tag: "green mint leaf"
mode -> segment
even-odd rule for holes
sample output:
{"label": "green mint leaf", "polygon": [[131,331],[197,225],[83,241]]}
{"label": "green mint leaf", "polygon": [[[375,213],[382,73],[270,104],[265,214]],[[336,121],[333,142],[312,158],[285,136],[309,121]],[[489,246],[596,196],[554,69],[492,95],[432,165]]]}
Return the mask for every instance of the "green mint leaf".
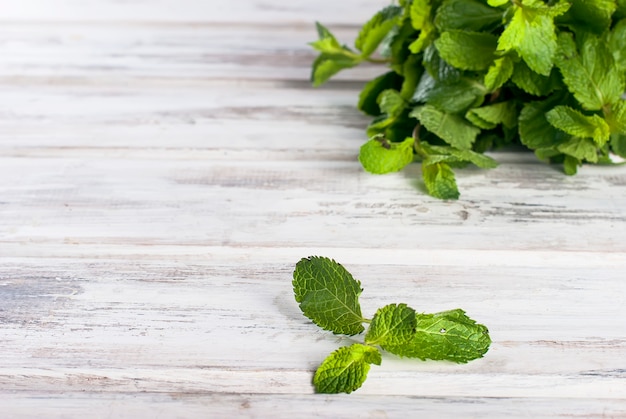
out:
{"label": "green mint leaf", "polygon": [[619,20],[608,35],[608,46],[614,57],[615,63],[622,72],[626,72],[626,19]]}
{"label": "green mint leaf", "polygon": [[622,99],[611,106],[608,111],[605,111],[606,119],[610,127],[612,133],[626,134],[626,99]]}
{"label": "green mint leaf", "polygon": [[591,31],[600,35],[611,26],[611,18],[617,7],[614,0],[595,0],[591,1],[585,0],[572,1],[571,7],[563,17],[559,23],[568,25],[580,30]]}
{"label": "green mint leaf", "polygon": [[386,350],[400,356],[413,358],[439,360],[447,360],[459,363],[464,363],[482,357],[488,350],[491,343],[488,330],[484,325],[478,324],[466,315],[464,311],[459,309],[433,314],[416,314],[416,332],[409,344],[385,347]]}
{"label": "green mint leaf", "polygon": [[410,341],[415,332],[416,320],[416,312],[405,304],[390,304],[378,310],[372,319],[371,323],[365,336],[365,343],[371,345],[379,345],[384,349],[386,345],[390,345],[395,346],[404,344]]}
{"label": "green mint leaf", "polygon": [[327,81],[341,70],[351,68],[357,65],[361,62],[360,59],[338,54],[331,54],[321,53],[313,63],[311,77],[311,81],[315,87],[319,86]]}
{"label": "green mint leaf", "polygon": [[556,145],[561,142],[564,136],[559,134],[559,131],[547,121],[545,114],[553,108],[555,104],[560,102],[560,97],[554,96],[547,100],[538,102],[530,102],[526,103],[520,113],[519,120],[519,132],[521,143],[531,149],[548,149]]}
{"label": "green mint leaf", "polygon": [[483,85],[477,81],[466,77],[458,78],[448,81],[438,81],[431,76],[429,72],[425,72],[420,80],[413,96],[412,101],[416,103],[427,103],[445,112],[452,113],[462,113],[471,107],[477,106],[482,103],[487,92]]}
{"label": "green mint leaf", "polygon": [[442,32],[453,29],[462,29],[470,31],[478,31],[487,28],[493,27],[502,21],[503,15],[503,11],[489,7],[476,0],[448,0],[443,2],[437,11],[434,22],[438,30]]}
{"label": "green mint leaf", "polygon": [[401,89],[400,94],[405,100],[410,100],[414,94],[418,84],[424,72],[424,69],[421,63],[421,57],[418,55],[410,55],[403,65],[402,72],[404,79]]}
{"label": "green mint leaf", "polygon": [[600,110],[604,106],[617,102],[624,91],[624,85],[623,78],[616,67],[614,58],[608,47],[595,36],[588,35],[583,38],[580,55],[571,33],[562,32],[558,37],[559,49],[555,57],[555,61],[569,90],[581,104],[584,109],[591,110]]}
{"label": "green mint leaf", "polygon": [[418,38],[409,45],[409,49],[413,54],[417,54],[423,51],[435,38],[435,30],[434,26],[428,26],[421,30],[419,34]]}
{"label": "green mint leaf", "polygon": [[584,160],[594,163],[598,162],[597,146],[591,139],[574,137],[563,143],[558,145],[557,150],[567,155],[574,157],[579,160],[583,161]]}
{"label": "green mint leaf", "polygon": [[362,56],[367,57],[374,53],[384,38],[398,22],[403,10],[402,7],[394,6],[388,6],[374,15],[362,28],[355,42],[355,47],[362,52]]}
{"label": "green mint leaf", "polygon": [[515,6],[515,11],[513,17],[498,40],[498,49],[504,51],[514,50],[521,56],[531,69],[537,73],[548,76],[553,65],[553,58],[557,49],[557,40],[553,16],[561,10],[551,10],[554,8],[540,7],[544,4],[540,0],[532,1],[526,0],[519,6]]}
{"label": "green mint leaf", "polygon": [[[429,162],[428,158],[422,162],[422,169],[423,179],[427,190],[430,195],[436,198],[450,200],[456,200],[460,196],[453,171],[452,170],[449,165],[443,162],[433,163]],[[390,352],[395,353],[391,350],[387,348]]]}
{"label": "green mint leaf", "polygon": [[402,77],[392,71],[393,72],[388,72],[372,80],[365,85],[360,94],[357,108],[368,115],[376,116],[382,113],[377,101],[378,97],[384,90],[391,89],[399,89],[402,85]]}
{"label": "green mint leaf", "polygon": [[462,70],[455,68],[440,57],[439,53],[435,46],[431,43],[423,52],[423,65],[429,74],[438,82],[451,84],[457,82],[462,78],[463,74]]}
{"label": "green mint leaf", "polygon": [[401,142],[411,135],[415,127],[415,123],[412,119],[408,117],[408,110],[406,110],[400,115],[391,117],[385,114],[383,114],[373,119],[366,131],[369,138],[377,137],[381,136],[386,140],[392,143]]}
{"label": "green mint leaf", "polygon": [[499,7],[504,5],[510,2],[510,0],[488,0],[487,2],[489,6],[494,7]]}
{"label": "green mint leaf", "polygon": [[305,316],[312,320],[315,324],[326,330],[339,334],[354,335],[360,333],[364,330],[362,316],[358,298],[362,291],[360,285],[344,267],[333,260],[323,257],[312,256],[308,258],[301,259],[297,264],[293,276],[293,285],[295,298]]}
{"label": "green mint leaf", "polygon": [[392,117],[399,116],[408,104],[399,92],[393,89],[389,89],[382,91],[377,100],[379,106],[382,112]]}
{"label": "green mint leaf", "polygon": [[549,76],[546,76],[538,74],[528,67],[527,63],[520,61],[514,65],[514,71],[510,80],[518,87],[531,95],[540,96],[545,96],[557,89],[561,88],[562,84],[558,75],[558,72],[554,69],[551,70]]}
{"label": "green mint leaf", "polygon": [[432,6],[430,0],[414,0],[411,5],[410,12],[410,17],[413,28],[419,32],[418,38],[409,45],[409,49],[413,54],[417,54],[423,51],[434,38],[436,31],[431,19]]}
{"label": "green mint leaf", "polygon": [[314,62],[312,67],[311,80],[314,86],[318,86],[324,83],[341,70],[353,67],[357,65],[361,62],[361,58],[348,48],[339,44],[334,35],[324,26],[317,21],[316,26],[319,38],[317,41],[310,43],[313,48],[321,52]]}
{"label": "green mint leaf", "polygon": [[505,82],[509,80],[513,73],[514,68],[514,64],[509,56],[503,56],[503,57],[496,59],[489,68],[484,80],[485,87],[490,93],[501,87]]}
{"label": "green mint leaf", "polygon": [[622,18],[626,17],[626,0],[617,0],[617,8],[615,13],[614,18]]}
{"label": "green mint leaf", "polygon": [[512,100],[491,105],[471,109],[466,113],[465,117],[475,125],[480,128],[487,129],[492,129],[501,124],[508,128],[514,128],[517,124],[517,116],[516,105]]}
{"label": "green mint leaf", "polygon": [[494,53],[497,46],[498,38],[494,35],[478,32],[473,32],[458,30],[451,30],[443,33],[434,43],[442,59],[457,68],[465,70],[485,70],[492,64],[495,58]]}
{"label": "green mint leaf", "polygon": [[359,160],[365,170],[374,174],[384,174],[401,170],[413,161],[413,149],[414,139],[410,137],[399,143],[395,142],[390,142],[384,138],[380,137],[375,137],[366,142],[360,149]]}
{"label": "green mint leaf", "polygon": [[320,23],[316,21],[316,31],[317,29],[319,40],[309,44],[315,49],[321,52],[332,53],[342,52],[346,47],[342,47],[336,38],[329,29]]}
{"label": "green mint leaf", "polygon": [[410,17],[413,28],[417,30],[424,30],[426,27],[431,26],[431,16],[432,8],[430,0],[413,0],[410,10]]}
{"label": "green mint leaf", "polygon": [[626,158],[626,134],[612,134],[610,146],[613,153],[623,158]]}
{"label": "green mint leaf", "polygon": [[569,155],[565,155],[564,159],[563,164],[564,173],[569,176],[573,176],[577,173],[578,167],[582,163],[578,159]]}
{"label": "green mint leaf", "polygon": [[427,130],[436,135],[452,146],[459,149],[470,149],[480,131],[480,129],[472,125],[460,116],[443,112],[430,105],[426,105],[415,108],[410,115],[417,118],[420,122]]}
{"label": "green mint leaf", "polygon": [[[421,146],[428,155],[428,161],[432,163],[438,162],[439,156],[446,157],[450,157],[453,159],[448,159],[447,162],[466,162],[471,163],[483,169],[489,169],[497,167],[498,163],[490,157],[470,150],[461,150],[448,146],[434,146],[426,143],[422,143]],[[446,158],[440,160],[441,161],[446,162]]]}
{"label": "green mint leaf", "polygon": [[374,347],[355,343],[350,346],[342,347],[330,354],[317,369],[313,381],[315,388],[318,393],[328,393],[332,394],[341,393],[350,393],[360,388],[366,379],[371,364],[380,365],[382,361],[381,353]]}
{"label": "green mint leaf", "polygon": [[588,138],[592,138],[598,146],[602,146],[609,140],[610,134],[610,130],[609,126],[604,119],[597,115],[587,116],[576,110],[566,106],[557,106],[546,113],[546,119],[554,127],[574,136]]}

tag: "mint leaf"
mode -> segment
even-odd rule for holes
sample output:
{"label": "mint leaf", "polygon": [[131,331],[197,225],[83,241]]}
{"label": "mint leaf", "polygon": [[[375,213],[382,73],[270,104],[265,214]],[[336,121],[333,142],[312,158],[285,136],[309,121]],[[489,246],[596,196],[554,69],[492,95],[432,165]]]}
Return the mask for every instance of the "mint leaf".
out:
{"label": "mint leaf", "polygon": [[508,55],[503,57],[496,59],[489,68],[484,80],[485,87],[490,92],[491,92],[499,88],[512,76],[514,67],[513,62]]}
{"label": "mint leaf", "polygon": [[483,169],[489,169],[497,167],[497,162],[492,158],[470,150],[461,150],[448,146],[436,146],[425,143],[421,143],[421,147],[428,155],[428,162],[433,163],[437,162],[460,163],[466,162],[471,163]]}
{"label": "mint leaf", "polygon": [[438,360],[447,360],[459,363],[465,363],[471,360],[482,357],[487,351],[491,343],[488,330],[484,325],[478,324],[466,315],[464,311],[459,309],[433,314],[416,314],[416,333],[408,344],[392,346],[387,346],[385,350],[403,357]]}
{"label": "mint leaf", "polygon": [[426,27],[431,26],[431,16],[432,8],[430,0],[413,0],[411,5],[410,12],[410,17],[413,28],[417,30],[424,30]]}
{"label": "mint leaf", "polygon": [[342,70],[354,67],[360,63],[360,60],[344,55],[334,55],[323,53],[321,53],[314,62],[311,75],[311,80],[314,86],[317,87],[329,80],[333,76]]}
{"label": "mint leaf", "polygon": [[460,196],[453,171],[452,170],[449,165],[443,162],[430,162],[428,158],[422,162],[422,171],[424,183],[429,194],[434,197],[441,199],[456,200]]}
{"label": "mint leaf", "polygon": [[328,393],[332,394],[341,393],[349,393],[361,387],[366,379],[370,368],[370,364],[380,365],[382,361],[381,353],[374,347],[355,343],[350,346],[342,347],[330,354],[317,369],[313,381],[315,388],[318,393]]}
{"label": "mint leaf", "polygon": [[318,22],[316,22],[316,28],[318,33],[319,39],[309,44],[315,49],[323,53],[334,54],[344,54],[345,52],[349,52],[349,49],[341,45],[331,31],[326,28],[325,26]]}
{"label": "mint leaf", "polygon": [[461,149],[470,149],[480,130],[459,116],[443,112],[430,105],[425,105],[416,108],[411,112],[411,116],[416,117],[427,130],[435,134],[452,146]]}
{"label": "mint leaf", "polygon": [[615,18],[622,18],[626,17],[626,0],[617,0],[617,9],[615,13]]}
{"label": "mint leaf", "polygon": [[503,15],[503,11],[498,9],[491,8],[476,0],[448,0],[443,2],[437,11],[434,22],[438,30],[442,32],[447,30],[456,29],[462,29],[470,31],[478,31],[487,28],[492,27],[501,22]]}
{"label": "mint leaf", "polygon": [[548,8],[539,0],[523,0],[521,5],[515,6],[515,11],[511,20],[500,37],[498,43],[498,49],[504,51],[515,50],[534,72],[548,76],[553,65],[553,60],[557,47],[557,40],[553,18],[555,14],[564,13],[563,8]]}
{"label": "mint leaf", "polygon": [[486,33],[457,30],[451,30],[441,34],[439,38],[434,43],[439,52],[440,56],[447,62],[457,68],[465,70],[482,70],[486,69],[491,65],[495,58],[494,53],[496,49],[498,40],[496,36]]}
{"label": "mint leaf", "polygon": [[466,113],[466,118],[479,128],[488,129],[492,129],[501,124],[508,128],[514,128],[517,124],[517,116],[515,104],[511,101],[507,101],[472,109]]}
{"label": "mint leaf", "polygon": [[313,48],[321,52],[314,62],[312,67],[311,80],[314,86],[316,87],[324,83],[339,71],[356,66],[361,62],[361,58],[348,48],[339,44],[334,35],[323,25],[317,22],[316,26],[319,38],[317,41],[310,43]]}
{"label": "mint leaf", "polygon": [[430,0],[414,0],[411,5],[410,12],[411,21],[413,28],[419,31],[418,38],[409,45],[409,49],[413,54],[417,54],[423,51],[434,38],[436,30],[431,20],[431,16],[432,8]]}
{"label": "mint leaf", "polygon": [[615,0],[602,0],[584,1],[578,0],[572,2],[571,7],[563,18],[560,23],[569,25],[579,30],[590,31],[600,35],[611,26],[611,17],[616,9],[616,5]]}
{"label": "mint leaf", "polygon": [[606,120],[610,127],[611,133],[617,133],[626,134],[626,99],[621,100],[616,102],[606,111],[605,110]]}
{"label": "mint leaf", "polygon": [[295,298],[305,316],[312,320],[315,324],[326,330],[339,334],[356,335],[364,330],[362,316],[358,298],[362,291],[360,285],[343,266],[328,258],[313,256],[308,258],[301,259],[297,264],[293,276],[293,285]]}
{"label": "mint leaf", "polygon": [[372,80],[365,85],[360,94],[357,108],[368,115],[376,116],[381,113],[377,100],[379,96],[384,90],[401,88],[402,82],[402,77],[394,72],[388,72]]}
{"label": "mint leaf", "polygon": [[468,108],[479,105],[483,101],[486,91],[482,85],[476,81],[465,77],[453,82],[436,82],[428,73],[424,73],[413,97],[413,101],[420,103],[425,102],[444,112],[456,114],[457,113],[464,113]]}
{"label": "mint leaf", "polygon": [[567,155],[574,157],[579,160],[583,161],[584,160],[596,163],[598,160],[597,148],[595,144],[591,139],[574,137],[563,143],[558,145],[557,150]]}
{"label": "mint leaf", "polygon": [[378,310],[372,320],[365,337],[365,343],[372,345],[379,345],[384,349],[386,345],[401,345],[410,341],[415,331],[416,319],[414,310],[405,304],[390,304]]}
{"label": "mint leaf", "polygon": [[523,144],[531,149],[551,148],[562,140],[563,136],[558,134],[557,129],[546,120],[546,113],[554,107],[555,103],[559,103],[559,98],[555,96],[547,100],[538,102],[530,102],[524,105],[519,117],[519,131],[520,139]]}
{"label": "mint leaf", "polygon": [[372,17],[362,28],[355,42],[355,47],[362,52],[362,56],[367,57],[371,55],[377,49],[381,42],[390,31],[397,23],[402,13],[403,9],[397,6],[388,6]]}
{"label": "mint leaf", "polygon": [[405,108],[407,107],[407,103],[399,92],[393,89],[387,89],[380,94],[377,100],[379,106],[382,112],[389,116],[394,117],[400,115]]}
{"label": "mint leaf", "polygon": [[609,126],[604,119],[597,115],[588,116],[567,106],[557,106],[546,113],[546,119],[552,126],[574,136],[580,137],[591,138],[595,141],[598,146],[602,146],[609,140],[610,134],[610,130]]}
{"label": "mint leaf", "polygon": [[577,173],[578,167],[581,163],[578,159],[569,155],[565,155],[564,159],[563,164],[564,173],[569,176],[573,176]]}
{"label": "mint leaf", "polygon": [[570,92],[575,96],[585,110],[600,110],[604,106],[617,102],[624,91],[624,85],[623,78],[617,69],[613,56],[604,43],[594,36],[588,35],[583,38],[581,50],[579,54],[572,34],[563,32],[558,37],[559,51],[555,58],[556,63]]}
{"label": "mint leaf", "polygon": [[615,63],[622,72],[626,72],[626,19],[623,19],[617,22],[617,23],[608,35],[608,46],[614,57]]}
{"label": "mint leaf", "polygon": [[615,154],[623,158],[626,158],[626,134],[612,134],[611,139],[611,144],[610,142],[611,149]]}
{"label": "mint leaf", "polygon": [[493,7],[499,7],[504,5],[510,2],[510,0],[489,0],[487,1],[488,5],[489,5]]}
{"label": "mint leaf", "polygon": [[401,89],[400,94],[405,100],[410,100],[414,94],[418,84],[424,71],[424,69],[421,63],[421,57],[417,55],[411,55],[404,63],[402,68],[404,80]]}
{"label": "mint leaf", "polygon": [[558,76],[558,72],[553,68],[548,76],[538,74],[528,67],[526,63],[522,61],[515,64],[511,80],[515,85],[530,94],[537,96],[545,96],[563,86]]}
{"label": "mint leaf", "polygon": [[413,147],[414,139],[409,137],[400,143],[390,142],[383,138],[379,137],[375,137],[366,142],[360,149],[359,160],[366,171],[375,174],[384,174],[398,171],[402,169],[413,161]]}

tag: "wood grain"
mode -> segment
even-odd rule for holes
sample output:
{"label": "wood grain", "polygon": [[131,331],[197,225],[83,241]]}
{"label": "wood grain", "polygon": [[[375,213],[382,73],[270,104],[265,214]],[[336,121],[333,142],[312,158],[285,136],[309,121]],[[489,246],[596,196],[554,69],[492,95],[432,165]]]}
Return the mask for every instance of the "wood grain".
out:
{"label": "wood grain", "polygon": [[[361,22],[386,2],[297,2],[294,6],[276,0],[233,2],[73,0],[25,0],[4,4],[0,34],[0,290],[0,409],[5,417],[268,417],[405,417],[412,414],[430,417],[626,417],[626,281],[626,173],[623,167],[585,167],[573,178],[519,150],[492,154],[502,165],[491,171],[466,169],[459,173],[460,201],[442,203],[423,194],[417,165],[401,174],[374,176],[363,173],[356,158],[367,120],[353,108],[363,81],[382,70],[373,66],[349,72],[319,90],[308,84],[313,20],[329,21],[342,39],[352,40]],[[351,340],[320,331],[302,316],[292,296],[291,275],[296,261],[313,253],[334,257],[363,282],[362,307],[367,314],[390,302],[404,302],[425,313],[460,307],[489,327],[494,344],[484,358],[466,365],[402,360],[386,355],[360,391],[348,396],[315,396],[310,377],[325,355]]]}

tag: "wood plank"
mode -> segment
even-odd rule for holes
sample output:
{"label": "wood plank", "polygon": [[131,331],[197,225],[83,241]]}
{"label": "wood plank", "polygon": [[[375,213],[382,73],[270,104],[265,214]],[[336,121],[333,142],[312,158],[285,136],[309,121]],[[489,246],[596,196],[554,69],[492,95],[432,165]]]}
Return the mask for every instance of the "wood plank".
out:
{"label": "wood plank", "polygon": [[345,418],[364,417],[378,418],[403,417],[408,414],[415,415],[435,416],[439,418],[458,418],[461,411],[465,417],[483,417],[490,416],[518,418],[553,418],[556,405],[563,416],[624,418],[626,410],[621,400],[578,398],[551,399],[547,398],[522,399],[518,398],[429,398],[421,397],[360,395],[318,396],[289,395],[281,396],[275,395],[269,396],[253,394],[232,395],[218,394],[199,395],[174,393],[144,393],[108,394],[85,392],[60,395],[29,392],[25,394],[17,393],[0,394],[1,398],[9,400],[14,419],[28,418],[38,415],[48,418],[83,417],[104,417],[108,414],[118,417],[140,417],[149,416],[157,412],[164,417],[205,417],[209,414],[216,417],[262,417],[271,412],[278,416],[299,416]]}
{"label": "wood plank", "polygon": [[138,22],[152,21],[175,22],[226,22],[242,26],[249,23],[280,24],[285,22],[309,24],[316,20],[327,22],[354,23],[362,24],[376,12],[390,3],[386,0],[369,0],[349,1],[317,0],[313,2],[300,1],[287,3],[280,0],[246,0],[234,2],[227,0],[177,0],[174,5],[171,0],[131,1],[101,0],[84,0],[80,1],[70,0],[19,0],[21,1],[2,1],[3,19],[15,22],[30,21],[62,21],[70,19],[78,21],[105,21]]}

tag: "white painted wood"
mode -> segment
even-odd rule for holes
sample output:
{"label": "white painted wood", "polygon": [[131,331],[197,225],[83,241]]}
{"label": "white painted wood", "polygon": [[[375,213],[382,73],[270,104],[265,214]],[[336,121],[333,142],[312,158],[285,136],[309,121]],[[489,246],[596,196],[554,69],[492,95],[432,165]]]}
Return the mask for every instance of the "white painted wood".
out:
{"label": "white painted wood", "polygon": [[[367,121],[353,107],[363,81],[381,70],[373,67],[344,74],[341,80],[315,90],[307,82],[311,54],[305,43],[311,39],[313,20],[331,21],[343,39],[352,39],[358,25],[382,2],[296,2],[219,2],[27,0],[1,3],[5,22],[0,31],[0,258],[0,417],[35,417],[317,417],[626,417],[626,280],[626,173],[624,167],[586,167],[572,178],[522,152],[493,153],[503,165],[492,171],[467,169],[458,173],[462,196],[458,202],[440,202],[420,193],[418,165],[403,173],[378,177],[364,174],[355,158]],[[362,307],[368,315],[384,304],[401,301],[426,312],[462,307],[474,318],[489,326],[494,343],[485,358],[465,365],[401,360],[387,354],[360,391],[348,396],[315,396],[310,378],[325,355],[351,340],[320,331],[301,315],[291,293],[291,272],[299,258],[314,254],[327,255],[343,263],[363,283]]]}

